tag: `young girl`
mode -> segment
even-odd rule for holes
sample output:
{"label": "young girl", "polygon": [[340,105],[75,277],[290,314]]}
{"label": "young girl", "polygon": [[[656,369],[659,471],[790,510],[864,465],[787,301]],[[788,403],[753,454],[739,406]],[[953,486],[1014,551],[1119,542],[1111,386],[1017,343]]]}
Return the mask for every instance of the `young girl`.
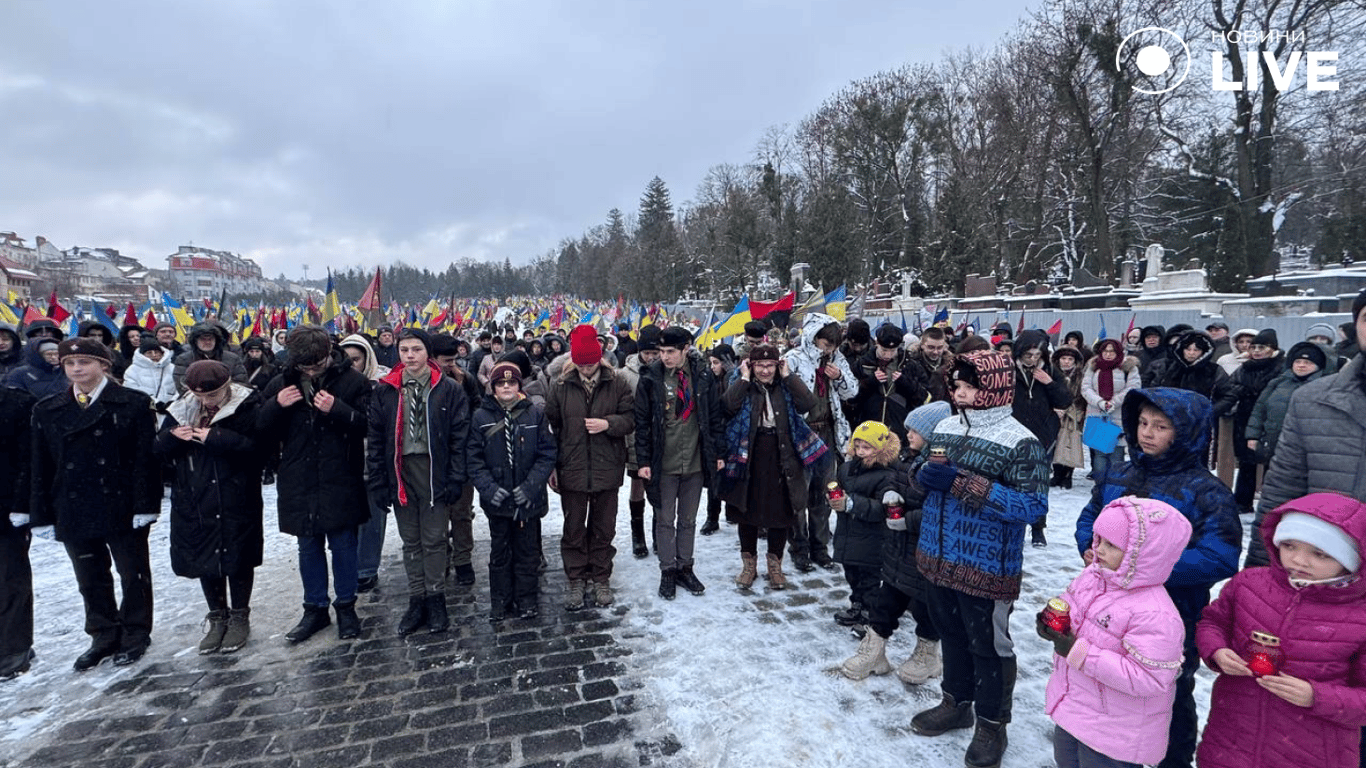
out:
{"label": "young girl", "polygon": [[1055,645],[1054,669],[1046,690],[1046,713],[1055,721],[1054,756],[1059,768],[1119,768],[1159,762],[1165,756],[1177,677],[1181,666],[1184,633],[1181,618],[1163,586],[1190,538],[1192,529],[1186,517],[1165,502],[1126,495],[1104,506],[1093,524],[1093,558],[1060,598],[1068,604],[1071,627],[1065,634],[1049,627],[1042,612],[1036,618],[1038,634]]}
{"label": "young girl", "polygon": [[851,626],[867,623],[867,596],[879,583],[884,534],[887,530],[885,509],[882,500],[885,493],[893,488],[895,468],[901,448],[900,440],[881,422],[865,421],[854,430],[847,448],[848,460],[838,468],[838,484],[844,496],[830,500],[831,508],[838,514],[833,542],[834,560],[842,564],[850,590],[850,607],[834,615],[840,625]]}
{"label": "young girl", "polygon": [[[1236,574],[1204,613],[1195,633],[1201,656],[1219,675],[1214,684],[1209,717],[1196,757],[1201,768],[1268,768],[1297,765],[1338,768],[1359,765],[1360,728],[1366,724],[1366,611],[1361,607],[1366,585],[1359,577],[1362,544],[1366,537],[1366,504],[1335,493],[1315,493],[1286,503],[1267,514],[1260,529],[1270,557],[1270,567],[1249,568]],[[1276,674],[1269,674],[1263,658],[1252,665],[1253,631],[1276,638],[1282,657]],[[1259,635],[1262,645],[1274,644]]]}

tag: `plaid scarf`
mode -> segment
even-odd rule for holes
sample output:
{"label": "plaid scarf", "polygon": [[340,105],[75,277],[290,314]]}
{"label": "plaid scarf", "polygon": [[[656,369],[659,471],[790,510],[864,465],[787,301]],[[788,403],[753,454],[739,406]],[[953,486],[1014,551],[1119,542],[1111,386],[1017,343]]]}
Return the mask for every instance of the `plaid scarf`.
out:
{"label": "plaid scarf", "polygon": [[[750,439],[753,416],[752,398],[746,397],[739,411],[727,424],[726,437],[730,452],[723,467],[721,477],[722,492],[735,486],[746,477],[751,446]],[[776,387],[782,390],[785,399],[789,429],[793,445],[804,467],[809,469],[821,462],[830,460],[829,448],[796,411],[791,394],[785,383],[779,381]]]}

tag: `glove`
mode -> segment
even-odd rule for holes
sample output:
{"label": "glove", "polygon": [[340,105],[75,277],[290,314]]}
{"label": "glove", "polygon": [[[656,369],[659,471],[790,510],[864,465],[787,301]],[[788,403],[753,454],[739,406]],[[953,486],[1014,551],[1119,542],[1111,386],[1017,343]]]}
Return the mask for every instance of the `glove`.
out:
{"label": "glove", "polygon": [[884,519],[888,528],[895,531],[902,531],[906,530],[906,521],[905,517],[895,518],[888,517]]}
{"label": "glove", "polygon": [[1077,639],[1074,635],[1060,633],[1047,625],[1044,620],[1044,615],[1041,610],[1036,616],[1036,631],[1040,637],[1052,643],[1056,654],[1064,658],[1068,656],[1076,643]]}
{"label": "glove", "polygon": [[38,538],[51,541],[54,540],[55,536],[53,526],[49,525],[44,526],[38,526],[31,529],[32,535]]}
{"label": "glove", "polygon": [[512,498],[518,507],[531,507],[531,501],[520,485],[512,491]]}
{"label": "glove", "polygon": [[948,492],[951,488],[954,481],[957,477],[958,471],[957,467],[951,463],[925,462],[917,473],[917,478],[921,485],[928,489]]}
{"label": "glove", "polygon": [[487,503],[492,507],[500,507],[511,497],[507,489],[499,488],[488,498]]}
{"label": "glove", "polygon": [[155,522],[159,519],[159,514],[135,514],[133,517],[133,529],[140,529],[148,526]]}
{"label": "glove", "polygon": [[30,515],[25,513],[9,513],[9,520],[11,525],[16,528],[20,528],[30,524]]}
{"label": "glove", "polygon": [[900,494],[894,490],[885,491],[881,501],[884,506],[889,506],[900,505],[904,503],[904,500]]}

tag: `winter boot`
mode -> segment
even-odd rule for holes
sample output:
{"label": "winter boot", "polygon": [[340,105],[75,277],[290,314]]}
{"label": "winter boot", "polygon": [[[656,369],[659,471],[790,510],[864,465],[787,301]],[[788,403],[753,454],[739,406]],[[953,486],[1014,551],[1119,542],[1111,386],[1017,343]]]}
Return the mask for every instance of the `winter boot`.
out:
{"label": "winter boot", "polygon": [[1049,485],[1051,487],[1062,487],[1062,475],[1065,468],[1061,465],[1056,463],[1052,465],[1052,474]]}
{"label": "winter boot", "polygon": [[800,547],[795,544],[789,548],[789,552],[794,568],[801,573],[807,573],[813,571],[815,566],[804,547]]}
{"label": "winter boot", "polygon": [[749,590],[752,586],[757,577],[757,555],[749,553],[741,553],[743,565],[742,570],[735,578],[735,583],[742,589]]}
{"label": "winter boot", "polygon": [[994,721],[978,717],[974,734],[965,756],[965,764],[971,768],[998,768],[1007,747],[1007,734],[1006,723]]}
{"label": "winter boot", "polygon": [[865,635],[855,655],[843,662],[840,669],[841,674],[851,679],[862,680],[871,675],[884,675],[892,672],[892,667],[885,654],[886,639],[882,637],[875,631],[869,630]]}
{"label": "winter boot", "polygon": [[450,625],[444,592],[428,594],[425,599],[425,607],[427,618],[427,625],[429,633],[435,634],[447,631]]}
{"label": "winter boot", "polygon": [[304,605],[305,614],[297,625],[286,634],[286,638],[289,642],[296,643],[305,641],[324,628],[331,625],[331,621],[328,606],[316,606]]}
{"label": "winter boot", "polygon": [[454,565],[456,584],[460,586],[473,586],[476,582],[475,572],[472,564]]}
{"label": "winter boot", "polygon": [[836,623],[842,626],[851,626],[866,623],[867,617],[866,612],[861,604],[857,602],[852,602],[849,607],[834,614],[834,619]]}
{"label": "winter boot", "polygon": [[426,625],[427,621],[425,597],[421,596],[410,596],[408,607],[398,626],[398,633],[400,637],[405,637],[415,632]]}
{"label": "winter boot", "polygon": [[206,616],[207,630],[198,647],[198,654],[205,655],[216,653],[220,651],[228,623],[228,610],[211,610]]}
{"label": "winter boot", "polygon": [[635,558],[645,558],[650,554],[645,542],[644,519],[644,512],[645,500],[629,501],[632,544],[632,552]]}
{"label": "winter boot", "polygon": [[565,608],[570,611],[576,611],[580,610],[584,607],[584,603],[586,587],[586,581],[579,579],[571,579],[568,583],[568,588],[565,605]]}
{"label": "winter boot", "polygon": [[220,648],[221,653],[231,653],[237,651],[245,645],[250,636],[250,608],[228,610],[228,624]]}
{"label": "winter boot", "polygon": [[661,570],[661,578],[658,592],[659,596],[667,600],[674,600],[676,596],[677,573],[676,569],[669,568]]}
{"label": "winter boot", "polygon": [[923,684],[931,678],[938,677],[942,674],[942,663],[939,657],[939,642],[917,638],[917,645],[911,656],[897,669],[897,675],[899,679],[908,684],[917,685]]}
{"label": "winter boot", "polygon": [[785,589],[787,585],[787,581],[782,569],[782,556],[771,552],[767,554],[767,578],[770,589],[777,590]]}
{"label": "winter boot", "polygon": [[911,721],[911,727],[914,732],[923,736],[937,736],[952,730],[968,728],[974,724],[973,706],[971,701],[956,702],[951,695],[944,693],[941,703],[932,708],[916,714]]}
{"label": "winter boot", "polygon": [[361,634],[361,624],[355,610],[356,600],[345,603],[336,603],[334,607],[337,619],[338,638],[342,640],[359,638]]}
{"label": "winter boot", "polygon": [[700,530],[701,535],[711,535],[719,531],[719,518],[721,510],[721,504],[719,496],[714,496],[709,491],[708,500],[708,506],[706,519]]}
{"label": "winter boot", "polygon": [[841,567],[838,563],[834,562],[824,545],[817,544],[811,548],[810,557],[813,563],[817,566],[830,571],[838,571]]}
{"label": "winter boot", "polygon": [[594,601],[598,607],[606,607],[611,605],[614,600],[614,594],[609,582],[605,580],[603,581],[595,582],[593,587],[594,595]]}
{"label": "winter boot", "polygon": [[1031,545],[1035,548],[1045,548],[1047,545],[1047,541],[1045,536],[1043,527],[1031,527]]}
{"label": "winter boot", "polygon": [[705,587],[696,576],[693,571],[693,567],[691,565],[678,569],[677,578],[678,584],[691,593],[698,596],[702,595],[705,591]]}

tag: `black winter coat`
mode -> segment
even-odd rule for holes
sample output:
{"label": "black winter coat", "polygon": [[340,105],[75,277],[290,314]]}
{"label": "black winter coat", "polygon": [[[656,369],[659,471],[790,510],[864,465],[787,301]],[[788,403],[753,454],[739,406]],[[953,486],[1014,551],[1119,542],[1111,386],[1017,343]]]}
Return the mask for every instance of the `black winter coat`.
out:
{"label": "black winter coat", "polygon": [[[434,363],[429,363],[429,388],[426,399],[428,452],[431,457],[430,496],[434,505],[454,504],[460,500],[467,477],[465,453],[470,421],[470,406],[463,387],[441,372]],[[366,481],[371,501],[381,509],[400,504],[400,474],[395,431],[398,424],[400,391],[403,386],[403,366],[376,382],[368,413],[368,434],[366,454]]]}
{"label": "black winter coat", "polygon": [[927,581],[919,569],[915,558],[920,536],[923,503],[927,492],[919,483],[910,481],[925,461],[918,452],[914,452],[910,460],[898,466],[892,487],[903,497],[903,506],[906,525],[905,530],[890,530],[885,534],[882,564],[882,579],[900,591],[917,599],[925,600]]}
{"label": "black winter coat", "polygon": [[[513,461],[510,466],[506,440],[505,411],[492,395],[486,396],[472,418],[466,449],[466,460],[471,481],[479,493],[481,506],[487,515],[523,520],[544,517],[548,512],[547,482],[556,462],[556,444],[543,408],[524,398],[513,407],[512,412],[515,427]],[[490,499],[500,488],[511,492],[519,486],[530,501],[529,506],[519,507],[510,496],[500,506],[491,505]]]}
{"label": "black winter coat", "polygon": [[[872,420],[882,422],[905,444],[907,436],[904,421],[910,411],[926,403],[929,393],[924,379],[925,369],[913,360],[905,350],[898,350],[893,360],[884,365],[877,359],[877,345],[873,344],[853,368],[860,390],[853,400],[855,417],[849,421],[851,429],[864,421]],[[880,368],[890,375],[899,371],[902,375],[894,381],[879,382],[876,375]]]}
{"label": "black winter coat", "polygon": [[28,514],[30,501],[31,437],[30,431],[34,397],[18,389],[0,388],[0,466],[5,467],[5,472],[0,477],[0,537],[17,534],[7,518],[10,513]]}
{"label": "black winter coat", "polygon": [[[634,400],[636,458],[638,466],[651,468],[651,477],[646,487],[648,501],[657,508],[661,505],[660,486],[664,447],[665,391],[663,380],[665,373],[662,360],[642,368]],[[706,488],[714,488],[717,475],[717,462],[726,456],[725,421],[720,400],[720,386],[710,369],[710,365],[695,353],[689,353],[685,363],[689,368],[701,441],[701,464]]]}
{"label": "black winter coat", "polygon": [[1178,358],[1171,358],[1158,374],[1158,378],[1153,386],[1181,389],[1201,394],[1211,400],[1214,408],[1213,417],[1217,419],[1232,414],[1238,402],[1237,393],[1229,376],[1208,354],[1192,364]]}
{"label": "black winter coat", "polygon": [[187,394],[171,404],[156,440],[156,454],[173,462],[170,543],[172,572],[187,578],[220,577],[240,574],[263,563],[262,485],[263,456],[255,439],[257,417],[262,404],[259,394],[246,385],[234,384],[229,399],[211,420],[205,442],[180,440],[171,430],[182,425],[197,426],[201,407],[193,394]]}
{"label": "black winter coat", "polygon": [[[217,322],[202,322],[195,325],[188,334],[188,339],[183,351],[175,355],[173,376],[178,392],[183,394],[186,390],[183,381],[186,371],[191,364],[200,360],[210,359],[220,361],[229,368],[232,381],[247,384],[247,373],[241,356],[228,348],[228,340],[227,331]],[[205,353],[198,349],[196,340],[202,336],[213,336],[216,345],[211,352]]]}
{"label": "black winter coat", "polygon": [[0,334],[10,338],[11,348],[5,352],[0,352],[0,380],[3,380],[10,371],[22,365],[23,361],[24,344],[14,327],[6,323],[0,323]]}
{"label": "black winter coat", "polygon": [[1247,359],[1230,377],[1230,383],[1237,398],[1237,402],[1233,414],[1233,448],[1238,461],[1246,463],[1255,463],[1260,460],[1254,451],[1247,449],[1247,425],[1257,401],[1267,386],[1285,370],[1285,356],[1278,352],[1274,357],[1262,360]]}
{"label": "black winter coat", "polygon": [[1045,449],[1045,453],[1051,458],[1061,425],[1059,417],[1054,409],[1067,409],[1072,403],[1072,396],[1063,374],[1046,363],[1041,363],[1040,368],[1053,379],[1047,385],[1037,381],[1017,364],[1014,376],[1015,386],[1012,405],[1012,416],[1029,430]]}
{"label": "black winter coat", "polygon": [[79,407],[70,388],[39,401],[33,409],[32,446],[31,522],[33,526],[53,525],[59,542],[97,539],[131,530],[134,514],[159,515],[162,490],[159,467],[153,455],[155,416],[149,396],[109,381],[98,398],[86,408]]}
{"label": "black winter coat", "polygon": [[330,366],[316,379],[318,388],[329,392],[335,399],[331,412],[322,414],[311,402],[300,401],[286,408],[279,405],[277,395],[285,388],[299,385],[302,375],[292,366],[273,379],[262,394],[263,403],[257,418],[258,434],[267,454],[280,456],[277,476],[279,529],[284,533],[299,536],[314,536],[360,525],[370,518],[366,495],[364,446],[371,385],[363,375],[353,369],[349,359],[340,349],[333,349]]}
{"label": "black winter coat", "polygon": [[6,387],[20,389],[28,393],[37,401],[71,387],[60,365],[48,364],[38,351],[37,344],[30,340],[23,353],[24,364],[10,370],[3,383]]}
{"label": "black winter coat", "polygon": [[838,482],[846,494],[847,505],[845,511],[836,513],[836,528],[833,538],[833,559],[843,565],[876,568],[881,567],[885,534],[889,532],[886,523],[886,511],[881,499],[886,491],[892,490],[898,464],[866,466],[858,457],[842,462],[838,470]]}

